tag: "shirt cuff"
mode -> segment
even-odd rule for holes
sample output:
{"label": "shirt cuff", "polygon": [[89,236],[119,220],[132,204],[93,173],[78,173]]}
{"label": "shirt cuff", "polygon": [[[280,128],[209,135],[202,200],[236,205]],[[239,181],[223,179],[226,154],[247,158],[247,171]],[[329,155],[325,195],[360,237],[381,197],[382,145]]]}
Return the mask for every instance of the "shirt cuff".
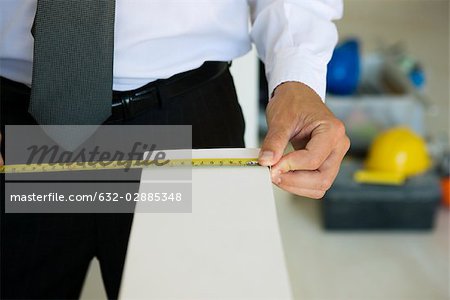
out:
{"label": "shirt cuff", "polygon": [[268,81],[269,95],[271,95],[277,86],[284,82],[293,81],[300,82],[312,88],[320,97],[323,101],[325,100],[326,84],[327,62],[318,59],[316,55],[300,52],[298,48],[288,48],[277,52],[270,58],[266,61],[266,74]]}

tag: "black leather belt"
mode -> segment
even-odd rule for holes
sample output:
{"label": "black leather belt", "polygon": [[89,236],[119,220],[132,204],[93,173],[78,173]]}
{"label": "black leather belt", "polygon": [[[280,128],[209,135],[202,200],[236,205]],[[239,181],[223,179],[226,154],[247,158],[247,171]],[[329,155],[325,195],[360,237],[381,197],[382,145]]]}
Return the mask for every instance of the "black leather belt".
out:
{"label": "black leather belt", "polygon": [[130,119],[138,115],[151,109],[156,109],[163,106],[163,101],[170,101],[171,98],[182,95],[184,93],[196,88],[204,83],[214,79],[229,69],[230,63],[226,62],[205,62],[202,66],[196,69],[178,74],[166,79],[157,80],[137,89],[129,91],[114,91],[112,105],[112,114],[108,121],[118,121]]}

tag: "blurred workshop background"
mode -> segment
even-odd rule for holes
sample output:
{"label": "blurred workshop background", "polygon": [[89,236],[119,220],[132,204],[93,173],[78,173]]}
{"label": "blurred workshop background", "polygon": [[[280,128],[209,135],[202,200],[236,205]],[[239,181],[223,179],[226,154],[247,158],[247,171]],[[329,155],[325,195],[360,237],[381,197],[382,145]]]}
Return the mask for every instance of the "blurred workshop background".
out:
{"label": "blurred workshop background", "polygon": [[[278,215],[288,269],[295,299],[316,300],[352,299],[357,300],[437,300],[450,299],[449,186],[450,134],[449,129],[450,43],[449,0],[345,0],[345,17],[337,23],[341,38],[328,69],[327,104],[345,123],[352,142],[352,147],[334,185],[321,202],[294,196],[275,188]],[[264,108],[267,102],[267,92],[262,67],[253,51],[233,63],[232,71],[246,118],[246,147],[257,147],[265,132]],[[98,265],[94,260],[81,299],[106,299],[105,293],[101,287]]]}

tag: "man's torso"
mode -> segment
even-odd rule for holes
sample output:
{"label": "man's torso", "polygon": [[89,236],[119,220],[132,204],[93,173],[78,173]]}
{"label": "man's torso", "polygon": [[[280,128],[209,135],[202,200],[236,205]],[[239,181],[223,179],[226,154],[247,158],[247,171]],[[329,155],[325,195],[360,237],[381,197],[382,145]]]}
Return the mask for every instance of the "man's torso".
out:
{"label": "man's torso", "polygon": [[[175,74],[198,67],[206,60],[227,61],[244,54],[250,49],[250,40],[248,32],[248,9],[246,0],[129,0],[116,0],[115,37],[114,70],[114,90],[128,90],[137,88],[156,79],[167,78]],[[0,75],[15,81],[31,85],[33,41],[31,28],[36,10],[36,0],[1,0],[0,6]]]}

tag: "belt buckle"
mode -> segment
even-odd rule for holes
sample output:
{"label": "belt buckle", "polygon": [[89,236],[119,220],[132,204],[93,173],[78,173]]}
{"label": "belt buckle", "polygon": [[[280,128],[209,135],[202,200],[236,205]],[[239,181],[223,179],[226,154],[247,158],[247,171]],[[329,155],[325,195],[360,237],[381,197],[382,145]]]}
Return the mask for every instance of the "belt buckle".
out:
{"label": "belt buckle", "polygon": [[121,99],[122,106],[123,116],[125,120],[130,119],[152,108],[159,107],[161,106],[161,102],[159,96],[159,94],[156,88],[153,88],[148,90],[142,91],[131,95],[127,95]]}
{"label": "belt buckle", "polygon": [[130,107],[130,103],[132,96],[133,95],[126,95],[126,96],[121,98],[121,104],[123,119],[126,120],[130,118],[131,118]]}

